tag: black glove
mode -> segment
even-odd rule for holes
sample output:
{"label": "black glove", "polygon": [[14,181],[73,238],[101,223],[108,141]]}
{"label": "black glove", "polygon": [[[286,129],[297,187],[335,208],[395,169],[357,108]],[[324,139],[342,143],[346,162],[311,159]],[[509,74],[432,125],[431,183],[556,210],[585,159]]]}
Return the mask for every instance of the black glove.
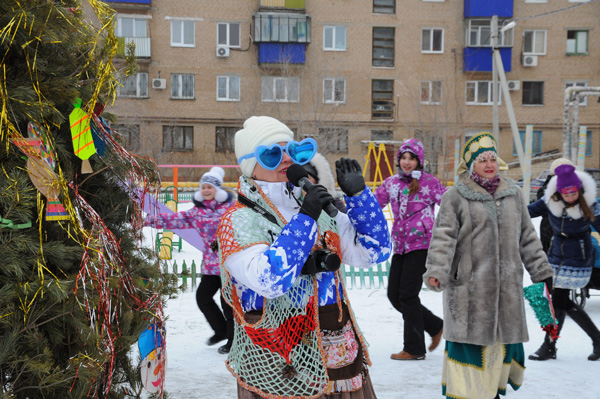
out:
{"label": "black glove", "polygon": [[312,218],[316,221],[319,217],[325,205],[334,201],[333,197],[331,195],[324,186],[317,184],[311,187],[306,194],[303,202],[299,212],[304,214]]}
{"label": "black glove", "polygon": [[365,187],[365,182],[360,165],[357,160],[346,158],[342,158],[335,162],[336,167],[337,179],[338,184],[342,191],[349,197],[351,197],[363,191]]}
{"label": "black glove", "polygon": [[553,293],[553,277],[549,277],[543,281],[547,285],[548,289],[549,292],[552,297]]}
{"label": "black glove", "polygon": [[332,253],[328,250],[323,249],[319,249],[314,252],[310,254],[302,269],[301,273],[305,275],[312,275],[321,272],[329,272],[338,270],[341,264],[341,260],[337,254]]}

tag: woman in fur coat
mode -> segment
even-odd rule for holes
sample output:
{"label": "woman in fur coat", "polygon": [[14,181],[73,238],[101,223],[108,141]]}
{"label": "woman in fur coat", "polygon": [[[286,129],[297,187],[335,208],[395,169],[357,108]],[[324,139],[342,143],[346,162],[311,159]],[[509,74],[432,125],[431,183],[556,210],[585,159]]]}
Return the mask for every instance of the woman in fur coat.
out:
{"label": "woman in fur coat", "polygon": [[553,273],[529,216],[521,190],[514,182],[499,175],[499,169],[507,167],[497,155],[495,139],[488,133],[481,133],[468,141],[463,149],[458,182],[444,194],[434,227],[426,265],[427,270],[423,277],[429,289],[444,292],[444,328],[443,335],[446,340],[446,349],[443,366],[442,393],[449,398],[492,399],[506,394],[508,383],[516,390],[522,385],[524,370],[524,351],[522,343],[528,340],[523,289],[523,265],[534,282],[550,280]]}
{"label": "woman in fur coat", "polygon": [[[570,300],[570,290],[586,286],[590,279],[594,261],[594,250],[591,240],[591,226],[600,232],[600,206],[595,200],[596,186],[592,177],[583,171],[576,171],[572,164],[563,164],[555,169],[555,176],[549,181],[544,197],[528,206],[531,217],[548,216],[553,232],[548,257],[548,259],[554,270],[554,291],[552,297],[560,332],[566,315],[570,317],[586,332],[593,342],[593,353],[587,358],[591,360],[600,360],[600,332],[583,308]],[[532,360],[556,359],[556,341],[547,334],[543,343],[535,353],[528,357]]]}

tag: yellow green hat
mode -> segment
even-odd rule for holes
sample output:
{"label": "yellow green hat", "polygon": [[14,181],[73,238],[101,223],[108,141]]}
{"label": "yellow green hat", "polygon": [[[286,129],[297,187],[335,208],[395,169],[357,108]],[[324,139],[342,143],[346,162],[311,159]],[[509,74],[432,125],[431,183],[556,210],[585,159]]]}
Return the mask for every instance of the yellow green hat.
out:
{"label": "yellow green hat", "polygon": [[462,157],[457,171],[457,175],[463,173],[469,170],[472,164],[477,158],[481,154],[488,151],[492,151],[496,154],[496,158],[499,164],[499,170],[508,170],[508,167],[504,161],[497,155],[496,142],[491,133],[487,132],[482,132],[469,139],[465,144],[462,151]]}

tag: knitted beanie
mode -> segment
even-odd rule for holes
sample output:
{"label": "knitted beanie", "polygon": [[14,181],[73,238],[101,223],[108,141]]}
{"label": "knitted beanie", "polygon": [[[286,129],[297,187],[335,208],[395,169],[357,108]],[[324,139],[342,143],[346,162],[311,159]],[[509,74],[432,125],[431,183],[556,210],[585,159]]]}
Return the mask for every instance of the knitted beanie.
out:
{"label": "knitted beanie", "polygon": [[582,185],[581,181],[575,172],[575,166],[567,164],[563,164],[558,166],[555,170],[555,173],[557,177],[557,190],[562,194],[567,194],[575,192],[579,190]]}
{"label": "knitted beanie", "polygon": [[243,128],[236,133],[235,138],[235,153],[243,175],[247,177],[251,177],[257,161],[255,157],[245,159],[240,162],[239,159],[245,155],[252,154],[257,147],[261,145],[268,146],[281,142],[288,142],[293,140],[294,134],[285,124],[273,118],[266,116],[252,116],[245,121]]}
{"label": "knitted beanie", "polygon": [[215,198],[218,202],[224,202],[227,198],[227,193],[222,189],[223,179],[225,175],[225,171],[220,167],[212,167],[209,172],[204,173],[200,180],[199,185],[200,190],[194,193],[194,198],[201,203],[204,199],[201,192],[201,189],[204,184],[208,184],[212,186],[216,189]]}
{"label": "knitted beanie", "polygon": [[569,165],[573,165],[573,164],[569,159],[565,158],[558,158],[551,163],[550,168],[552,174],[555,174],[555,171],[558,166],[567,164]]}
{"label": "knitted beanie", "polygon": [[396,156],[398,164],[399,164],[403,153],[409,152],[416,156],[418,160],[420,168],[422,168],[424,164],[424,150],[422,142],[413,138],[411,138],[404,141],[401,145],[398,151]]}

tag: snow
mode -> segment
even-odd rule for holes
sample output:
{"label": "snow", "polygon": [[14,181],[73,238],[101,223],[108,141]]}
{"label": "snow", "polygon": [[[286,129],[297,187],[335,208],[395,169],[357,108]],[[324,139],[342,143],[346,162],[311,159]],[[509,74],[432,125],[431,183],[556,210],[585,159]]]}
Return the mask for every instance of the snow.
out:
{"label": "snow", "polygon": [[[348,289],[351,305],[356,315],[359,326],[370,345],[368,349],[373,365],[369,370],[378,399],[424,399],[441,397],[441,378],[444,341],[422,361],[398,361],[390,359],[390,355],[402,349],[403,320],[401,315],[392,307],[387,298],[385,289]],[[227,356],[218,353],[217,348],[221,345],[207,346],[206,341],[213,333],[195,303],[195,293],[188,281],[188,289],[176,298],[168,301],[165,307],[167,337],[166,341],[168,362],[165,389],[170,398],[180,399],[237,399],[236,381],[223,364]],[[592,351],[591,339],[567,316],[558,344],[557,359],[541,362],[526,360],[525,382],[516,393],[509,386],[507,396],[520,399],[563,398],[591,399],[600,396],[600,387],[595,385],[600,377],[600,361],[591,362],[586,359]],[[524,344],[526,356],[536,351],[543,339],[543,334],[530,307],[526,306],[530,340]],[[422,303],[437,315],[442,316],[442,294],[423,289],[420,296]],[[591,289],[592,296],[587,301],[585,309],[596,323],[600,326],[600,292]],[[182,253],[173,253],[179,265],[185,259],[189,265],[193,259],[198,265],[201,253],[184,243]],[[145,228],[147,239],[155,236],[155,230]],[[525,271],[525,285],[531,284]],[[537,228],[540,218],[533,221]]]}

